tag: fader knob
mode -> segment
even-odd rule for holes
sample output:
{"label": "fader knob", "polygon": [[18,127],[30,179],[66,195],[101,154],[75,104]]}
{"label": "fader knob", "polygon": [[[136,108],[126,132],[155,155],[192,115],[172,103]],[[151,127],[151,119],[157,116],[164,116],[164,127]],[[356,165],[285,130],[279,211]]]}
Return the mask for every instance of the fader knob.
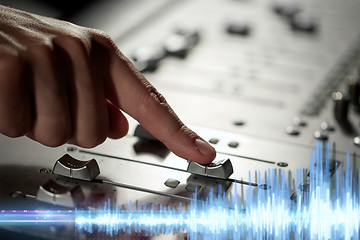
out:
{"label": "fader knob", "polygon": [[91,181],[97,177],[100,173],[100,170],[98,165],[95,159],[92,159],[88,161],[81,161],[74,158],[67,154],[66,154],[58,160],[55,164],[53,169],[53,173],[56,174],[72,178],[86,180]]}
{"label": "fader knob", "polygon": [[168,55],[170,55],[175,56],[181,58],[185,58],[190,50],[195,47],[198,42],[199,42],[200,36],[198,30],[193,30],[179,29],[174,33],[170,35],[170,36],[166,38],[164,43],[164,47]]}
{"label": "fader knob", "polygon": [[205,166],[195,162],[191,162],[189,163],[187,171],[191,173],[206,176],[215,177],[219,178],[226,179],[233,173],[233,168],[230,160],[228,159],[224,159],[226,160],[215,160],[211,163]]}
{"label": "fader knob", "polygon": [[36,197],[37,200],[40,201],[50,203],[56,205],[68,207],[74,207],[80,203],[85,199],[84,194],[79,186],[71,187],[64,186],[59,184],[52,180],[49,180],[48,182],[43,185],[39,187]]}
{"label": "fader knob", "polygon": [[142,72],[149,71],[155,71],[157,68],[159,64],[160,60],[161,60],[165,57],[166,53],[164,49],[162,47],[158,46],[144,46],[135,50],[132,57],[134,64],[137,68],[138,70]]}
{"label": "fader knob", "polygon": [[348,114],[349,102],[350,102],[349,98],[345,96],[340,92],[334,92],[332,95],[332,97],[334,101],[334,114],[335,118],[341,125],[348,124]]}

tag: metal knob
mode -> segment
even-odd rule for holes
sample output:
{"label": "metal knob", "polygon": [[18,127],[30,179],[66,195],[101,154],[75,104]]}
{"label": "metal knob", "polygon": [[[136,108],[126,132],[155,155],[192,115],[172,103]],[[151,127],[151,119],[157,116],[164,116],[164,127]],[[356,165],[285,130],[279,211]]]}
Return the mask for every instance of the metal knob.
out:
{"label": "metal knob", "polygon": [[219,178],[226,179],[233,173],[233,169],[230,159],[225,159],[227,160],[216,160],[211,163],[208,165],[201,165],[195,162],[191,162],[189,163],[187,171],[194,174]]}
{"label": "metal knob", "polygon": [[36,199],[39,201],[50,203],[56,205],[58,205],[68,207],[75,207],[85,199],[84,195],[80,187],[79,186],[71,187],[64,186],[59,184],[52,180],[47,181],[44,185],[40,186],[37,192]]}
{"label": "metal knob", "polygon": [[53,173],[56,174],[72,178],[86,180],[91,181],[94,179],[100,174],[100,170],[98,165],[95,159],[92,159],[88,161],[81,161],[74,158],[67,154],[66,154],[58,160],[55,164],[53,169]]}

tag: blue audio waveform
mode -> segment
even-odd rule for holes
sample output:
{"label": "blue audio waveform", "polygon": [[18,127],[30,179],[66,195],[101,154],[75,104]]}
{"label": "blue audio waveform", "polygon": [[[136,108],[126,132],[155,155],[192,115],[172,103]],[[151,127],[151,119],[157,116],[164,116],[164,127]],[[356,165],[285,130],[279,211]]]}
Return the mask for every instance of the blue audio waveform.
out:
{"label": "blue audio waveform", "polygon": [[0,225],[57,224],[75,223],[78,233],[86,233],[92,235],[105,233],[111,236],[136,233],[144,233],[149,236],[163,234],[186,233],[187,238],[192,240],[201,239],[343,239],[359,239],[360,213],[360,174],[356,167],[356,154],[352,157],[348,154],[346,160],[336,159],[334,153],[330,156],[329,146],[318,143],[312,154],[309,171],[298,169],[296,175],[296,182],[291,180],[290,173],[286,174],[278,169],[268,170],[263,177],[258,173],[256,177],[259,186],[271,186],[259,188],[241,185],[239,192],[235,183],[234,195],[229,196],[219,190],[217,195],[210,191],[205,199],[198,199],[196,192],[189,205],[185,206],[181,205],[175,207],[147,204],[139,205],[130,203],[126,209],[107,203],[102,208],[94,209],[56,210],[34,211],[26,210],[0,211]]}
{"label": "blue audio waveform", "polygon": [[[349,154],[347,155],[346,166],[335,159],[335,155],[330,157],[329,145],[318,143],[312,154],[309,171],[298,170],[296,174],[296,184],[282,171],[273,169],[264,174],[264,179],[257,175],[259,186],[265,184],[271,188],[259,188],[248,186],[246,190],[246,195],[244,199],[243,187],[239,196],[236,188],[234,196],[227,196],[223,193],[215,194],[210,192],[207,198],[202,200],[196,198],[196,192],[188,208],[181,205],[175,208],[145,204],[138,206],[131,203],[127,209],[121,209],[116,206],[112,208],[108,202],[102,209],[92,210],[75,210],[75,223],[78,230],[90,233],[104,232],[113,237],[119,233],[146,232],[149,236],[161,234],[186,233],[188,239],[272,239],[332,239],[359,239],[360,214],[359,203],[360,197],[359,170],[354,172],[350,165],[356,166],[355,154],[351,163]],[[249,181],[251,177],[249,172]]]}
{"label": "blue audio waveform", "polygon": [[24,225],[41,224],[64,223],[68,223],[75,222],[74,211],[72,210],[0,210],[0,225]]}

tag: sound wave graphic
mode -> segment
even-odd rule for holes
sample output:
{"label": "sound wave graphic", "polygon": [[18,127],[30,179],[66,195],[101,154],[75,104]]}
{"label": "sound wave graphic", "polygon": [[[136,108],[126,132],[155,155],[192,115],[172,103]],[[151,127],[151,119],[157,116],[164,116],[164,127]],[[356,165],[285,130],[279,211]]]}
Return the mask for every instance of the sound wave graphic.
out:
{"label": "sound wave graphic", "polygon": [[61,210],[34,211],[26,210],[0,211],[0,225],[14,225],[18,226],[36,224],[75,224],[78,233],[90,237],[100,235],[102,240],[107,233],[107,238],[140,233],[149,236],[164,234],[186,234],[187,238],[192,240],[203,239],[327,239],[360,239],[359,229],[360,223],[360,174],[356,167],[356,159],[348,154],[345,162],[335,158],[335,153],[330,157],[329,145],[318,143],[312,154],[309,171],[299,169],[296,174],[296,184],[288,174],[283,171],[273,169],[266,172],[262,178],[258,172],[256,179],[260,187],[242,186],[239,191],[235,188],[231,196],[220,191],[216,195],[211,191],[205,199],[198,199],[196,192],[189,205],[175,207],[146,204],[139,206],[130,202],[128,209],[111,206],[109,201],[102,209],[78,209],[65,211]]}
{"label": "sound wave graphic", "polygon": [[[302,170],[297,170],[296,179],[298,187],[294,188],[294,183],[287,178],[284,171],[276,170],[269,170],[264,177],[257,176],[259,186],[268,186],[261,189],[249,186],[246,190],[246,198],[235,189],[235,195],[226,197],[225,193],[215,195],[211,192],[205,200],[196,199],[196,192],[189,206],[185,208],[181,204],[176,208],[144,204],[140,206],[132,205],[127,209],[112,208],[109,203],[99,210],[76,210],[75,215],[75,221],[78,231],[91,233],[104,232],[111,236],[115,236],[122,232],[145,232],[150,236],[161,234],[169,234],[186,232],[188,239],[290,239],[359,239],[360,214],[359,203],[360,197],[359,170],[354,173],[350,165],[350,154],[347,155],[346,166],[330,157],[329,145],[324,146],[319,142],[313,152],[309,172]],[[356,162],[355,155],[352,160]],[[241,192],[245,191],[242,187]]]}

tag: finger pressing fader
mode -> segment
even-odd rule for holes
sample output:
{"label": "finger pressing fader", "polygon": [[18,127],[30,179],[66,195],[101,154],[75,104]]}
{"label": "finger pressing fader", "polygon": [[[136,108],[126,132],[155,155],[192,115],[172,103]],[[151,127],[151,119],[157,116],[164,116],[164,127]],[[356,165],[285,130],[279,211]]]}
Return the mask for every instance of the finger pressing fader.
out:
{"label": "finger pressing fader", "polygon": [[227,160],[215,160],[211,163],[207,165],[202,165],[198,163],[194,162],[190,162],[188,166],[187,171],[194,174],[219,178],[226,179],[233,173],[233,169],[230,159],[225,159]]}
{"label": "finger pressing fader", "polygon": [[88,161],[81,161],[74,158],[67,154],[66,154],[58,160],[55,164],[53,169],[53,173],[56,174],[72,178],[91,181],[95,179],[100,173],[100,170],[98,165],[95,159],[92,159]]}

